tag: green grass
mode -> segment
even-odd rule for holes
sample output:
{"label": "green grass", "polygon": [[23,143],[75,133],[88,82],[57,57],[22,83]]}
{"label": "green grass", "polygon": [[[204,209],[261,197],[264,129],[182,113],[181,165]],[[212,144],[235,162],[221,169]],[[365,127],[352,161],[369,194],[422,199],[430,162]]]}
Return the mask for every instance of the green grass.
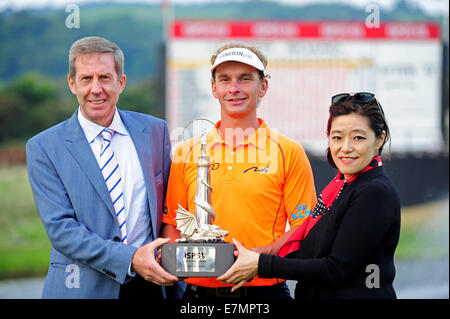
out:
{"label": "green grass", "polygon": [[[28,179],[26,167],[22,165],[15,166],[0,166],[0,279],[18,277],[44,275],[48,268],[50,245],[35,205]],[[402,225],[400,239],[395,255],[396,259],[419,259],[448,257],[449,247],[448,199],[444,201],[402,209]]]}
{"label": "green grass", "polygon": [[427,204],[404,208],[402,210],[402,224],[399,243],[395,255],[396,259],[419,259],[448,258],[449,254],[449,202],[447,198],[446,200],[439,201]]}
{"label": "green grass", "polygon": [[15,166],[0,166],[0,274],[0,278],[24,276],[41,275],[46,273],[48,267],[50,248],[50,243],[43,227],[36,207],[34,201],[28,179],[26,167],[23,165]]}

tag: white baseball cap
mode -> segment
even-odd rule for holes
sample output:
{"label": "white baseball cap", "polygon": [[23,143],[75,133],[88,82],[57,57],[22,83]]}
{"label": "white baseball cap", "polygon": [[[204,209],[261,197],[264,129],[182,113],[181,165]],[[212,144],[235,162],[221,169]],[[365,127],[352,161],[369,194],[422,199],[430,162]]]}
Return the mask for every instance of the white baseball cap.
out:
{"label": "white baseball cap", "polygon": [[265,77],[267,75],[265,70],[264,65],[257,55],[250,50],[245,48],[241,48],[237,47],[238,48],[233,48],[227,49],[221,52],[217,57],[213,65],[210,70],[212,72],[221,64],[225,62],[232,61],[240,62],[251,66],[263,72]]}

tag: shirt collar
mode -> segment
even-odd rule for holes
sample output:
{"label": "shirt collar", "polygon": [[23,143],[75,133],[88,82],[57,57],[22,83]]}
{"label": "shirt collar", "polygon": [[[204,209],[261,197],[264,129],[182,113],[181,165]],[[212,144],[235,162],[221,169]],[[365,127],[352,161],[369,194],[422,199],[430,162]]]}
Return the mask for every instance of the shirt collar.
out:
{"label": "shirt collar", "polygon": [[[260,118],[257,119],[260,125],[254,134],[247,139],[243,142],[236,146],[236,148],[241,145],[244,146],[248,145],[252,145],[256,147],[261,150],[265,149],[266,145],[266,141],[270,134],[270,130],[264,120]],[[221,121],[218,121],[215,128],[209,132],[208,136],[208,140],[207,144],[210,145],[210,150],[214,148],[215,146],[220,145],[227,145],[225,141],[222,138],[221,132],[218,128],[221,126]]]}
{"label": "shirt collar", "polygon": [[[78,120],[80,124],[89,143],[92,143],[95,138],[101,133],[104,127],[92,122],[84,117],[81,112],[79,107],[78,112]],[[129,135],[129,134],[123,123],[119,114],[117,108],[115,108],[115,112],[112,123],[107,127],[122,135]]]}

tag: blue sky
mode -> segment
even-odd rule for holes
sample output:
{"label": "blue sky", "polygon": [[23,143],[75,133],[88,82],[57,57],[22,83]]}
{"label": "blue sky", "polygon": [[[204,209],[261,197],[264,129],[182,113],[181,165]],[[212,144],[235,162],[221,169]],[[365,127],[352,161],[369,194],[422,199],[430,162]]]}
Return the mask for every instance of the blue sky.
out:
{"label": "blue sky", "polygon": [[[63,7],[70,3],[80,4],[96,2],[101,3],[109,0],[0,0],[0,11],[9,8],[18,10],[28,8],[54,7],[59,8]],[[270,1],[294,5],[303,5],[313,3],[328,3],[332,2],[337,3],[349,3],[359,7],[363,7],[370,3],[375,3],[386,9],[390,9],[397,0],[270,0]],[[449,5],[447,0],[408,0],[409,3],[415,4],[422,9],[431,14],[443,14],[448,16],[449,10]],[[211,2],[211,0],[170,0],[172,3],[189,5],[190,4]],[[160,0],[135,0],[131,1],[119,0],[110,0],[108,1],[121,2],[129,2],[150,3],[154,4],[160,2]],[[219,2],[239,2],[244,0],[213,0]]]}

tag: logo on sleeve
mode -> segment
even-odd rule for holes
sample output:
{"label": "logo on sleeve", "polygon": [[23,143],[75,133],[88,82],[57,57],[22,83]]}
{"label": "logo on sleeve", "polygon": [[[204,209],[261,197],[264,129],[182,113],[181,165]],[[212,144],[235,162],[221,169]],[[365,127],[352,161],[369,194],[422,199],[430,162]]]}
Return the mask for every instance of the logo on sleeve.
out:
{"label": "logo on sleeve", "polygon": [[307,210],[308,205],[304,205],[300,204],[300,205],[296,207],[296,209],[297,211],[291,214],[291,215],[293,219],[294,220],[306,217],[312,214],[311,210]]}

